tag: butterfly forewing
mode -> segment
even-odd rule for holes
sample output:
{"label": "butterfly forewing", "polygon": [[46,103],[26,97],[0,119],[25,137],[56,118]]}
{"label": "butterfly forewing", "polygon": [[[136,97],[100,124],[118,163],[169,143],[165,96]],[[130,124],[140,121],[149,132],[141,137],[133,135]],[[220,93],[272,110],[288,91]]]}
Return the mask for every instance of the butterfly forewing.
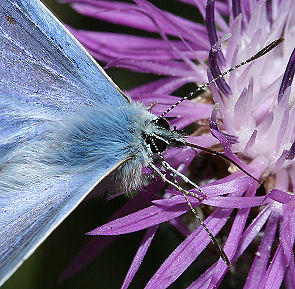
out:
{"label": "butterfly forewing", "polygon": [[75,109],[80,105],[93,105],[97,102],[105,102],[113,104],[121,104],[124,99],[116,86],[86,52],[84,48],[73,38],[47,9],[40,1],[18,0],[9,0],[0,2],[0,35],[1,39],[0,44],[1,65],[0,74],[1,78],[0,87],[1,95],[41,105],[64,109]]}

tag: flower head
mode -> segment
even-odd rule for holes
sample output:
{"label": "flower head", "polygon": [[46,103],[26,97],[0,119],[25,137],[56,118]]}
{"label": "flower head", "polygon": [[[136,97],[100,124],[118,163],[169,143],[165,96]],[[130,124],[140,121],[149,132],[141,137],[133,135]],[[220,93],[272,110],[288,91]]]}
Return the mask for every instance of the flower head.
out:
{"label": "flower head", "polygon": [[[151,111],[159,115],[178,100],[174,93],[179,88],[188,83],[202,84],[217,76],[223,71],[247,59],[271,42],[284,36],[284,43],[259,59],[219,80],[193,101],[185,101],[170,112],[167,117],[171,118],[171,125],[180,129],[197,122],[198,130],[188,139],[193,143],[207,147],[221,143],[227,156],[232,158],[255,177],[264,182],[266,193],[259,194],[257,182],[239,170],[227,176],[208,184],[204,181],[201,187],[208,197],[201,203],[217,207],[205,220],[206,225],[215,236],[226,224],[230,216],[234,218],[223,250],[234,265],[253,241],[258,239],[259,245],[246,278],[244,288],[280,288],[283,281],[287,288],[295,288],[294,246],[295,228],[293,220],[295,216],[294,186],[295,182],[295,125],[294,86],[292,82],[295,64],[295,22],[295,4],[293,0],[279,1],[233,1],[229,4],[221,1],[178,0],[199,9],[205,20],[205,26],[161,10],[145,0],[134,0],[135,4],[111,1],[75,0],[62,0],[71,4],[79,13],[123,25],[159,34],[161,38],[94,32],[70,29],[96,58],[108,62],[106,67],[117,66],[140,72],[158,74],[166,77],[128,91],[134,100],[139,100],[148,105],[156,101]],[[128,287],[142,260],[160,223],[168,221],[187,237],[166,260],[151,278],[145,288],[166,288],[176,280],[210,243],[210,238],[201,226],[191,232],[179,217],[190,209],[184,199],[175,189],[168,187],[162,199],[157,194],[163,183],[157,179],[147,188],[151,193],[150,205],[124,217],[118,218],[90,232],[99,235],[115,235],[128,233],[143,229],[148,229],[121,288]],[[213,288],[220,284],[230,268],[220,259],[194,280],[188,288]],[[168,150],[164,158],[181,172],[185,173],[196,152],[190,148]],[[201,204],[198,199],[189,198],[195,207]],[[276,231],[279,237],[279,244],[275,243]],[[71,266],[67,273],[73,273]],[[120,215],[125,213],[123,208]]]}

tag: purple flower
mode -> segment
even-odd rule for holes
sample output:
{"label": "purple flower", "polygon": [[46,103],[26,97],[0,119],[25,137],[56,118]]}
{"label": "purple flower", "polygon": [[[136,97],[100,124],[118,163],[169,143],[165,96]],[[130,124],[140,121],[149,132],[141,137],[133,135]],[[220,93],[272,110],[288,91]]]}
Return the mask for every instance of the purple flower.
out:
{"label": "purple flower", "polygon": [[[230,230],[223,249],[234,266],[252,242],[258,244],[257,251],[251,262],[244,288],[279,288],[284,281],[285,288],[295,288],[294,242],[295,236],[295,203],[293,195],[295,183],[295,101],[293,80],[295,63],[295,2],[291,0],[256,1],[234,0],[228,2],[212,1],[177,0],[198,8],[205,21],[205,26],[161,10],[145,0],[134,0],[134,4],[111,1],[77,0],[64,0],[81,14],[145,31],[158,33],[162,38],[85,31],[69,28],[96,58],[108,63],[106,67],[116,66],[144,73],[155,73],[166,77],[128,91],[133,98],[148,105],[156,101],[151,112],[159,115],[179,99],[172,94],[179,88],[188,83],[202,84],[216,77],[223,71],[247,59],[280,36],[286,40],[278,47],[257,60],[239,69],[212,85],[193,101],[185,101],[166,115],[172,118],[170,125],[180,129],[197,122],[200,128],[189,138],[190,142],[207,147],[222,144],[226,155],[235,160],[238,164],[264,183],[265,192],[257,191],[259,183],[240,171],[230,167],[232,174],[208,184],[205,179],[201,187],[208,197],[202,203],[217,208],[204,221],[214,235],[224,228],[231,216]],[[145,288],[167,288],[181,275],[210,243],[210,238],[201,226],[191,232],[180,217],[190,209],[179,192],[169,187],[162,198],[157,195],[163,184],[161,180],[155,180],[144,190],[149,192],[150,200],[143,199],[144,191],[141,192],[114,216],[110,222],[93,230],[89,234],[111,236],[103,241],[88,244],[65,272],[64,277],[71,275],[90,262],[115,236],[148,228],[124,281],[122,288],[128,287],[140,265],[151,243],[159,224],[167,221],[186,237],[153,275]],[[205,270],[188,288],[214,288],[218,286],[230,269],[221,259]],[[184,173],[197,153],[188,147],[168,150],[164,157],[173,167]],[[191,202],[195,207],[201,204],[197,199],[190,197]],[[206,126],[209,121],[210,131]]]}

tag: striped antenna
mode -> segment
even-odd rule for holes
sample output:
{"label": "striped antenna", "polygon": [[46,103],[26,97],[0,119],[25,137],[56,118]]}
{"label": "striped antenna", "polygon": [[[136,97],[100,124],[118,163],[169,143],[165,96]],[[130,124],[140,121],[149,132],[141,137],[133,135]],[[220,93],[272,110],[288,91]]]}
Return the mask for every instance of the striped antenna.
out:
{"label": "striped antenna", "polygon": [[161,114],[160,118],[162,118],[166,115],[177,106],[185,100],[189,99],[191,97],[196,93],[211,85],[213,83],[222,78],[234,70],[251,62],[259,58],[264,55],[270,51],[278,45],[285,39],[283,38],[278,38],[278,39],[272,42],[257,53],[255,55],[244,61],[229,69],[210,81],[203,85],[198,87],[187,95],[182,98],[164,112]]}

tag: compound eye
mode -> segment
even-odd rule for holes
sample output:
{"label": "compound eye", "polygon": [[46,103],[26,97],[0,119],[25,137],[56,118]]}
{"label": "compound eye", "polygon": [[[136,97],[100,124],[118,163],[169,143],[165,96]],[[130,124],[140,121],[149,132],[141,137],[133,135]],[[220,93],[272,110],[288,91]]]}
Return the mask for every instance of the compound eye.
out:
{"label": "compound eye", "polygon": [[[149,144],[152,152],[155,153],[161,152],[159,153],[161,153],[165,151],[168,145],[167,142],[163,141],[162,139],[158,138],[154,135],[150,135],[144,134],[144,138],[147,144]],[[163,118],[158,118],[152,121],[157,127],[158,129],[162,129],[168,131],[170,131],[170,126],[168,122]]]}
{"label": "compound eye", "polygon": [[164,129],[170,131],[170,126],[167,120],[163,118],[156,118],[158,119],[154,120],[155,124],[159,127]]}
{"label": "compound eye", "polygon": [[162,140],[155,137],[147,137],[146,139],[146,143],[150,145],[151,149],[151,150],[153,153],[157,153],[159,152],[161,153],[165,151],[168,145],[165,141]]}

